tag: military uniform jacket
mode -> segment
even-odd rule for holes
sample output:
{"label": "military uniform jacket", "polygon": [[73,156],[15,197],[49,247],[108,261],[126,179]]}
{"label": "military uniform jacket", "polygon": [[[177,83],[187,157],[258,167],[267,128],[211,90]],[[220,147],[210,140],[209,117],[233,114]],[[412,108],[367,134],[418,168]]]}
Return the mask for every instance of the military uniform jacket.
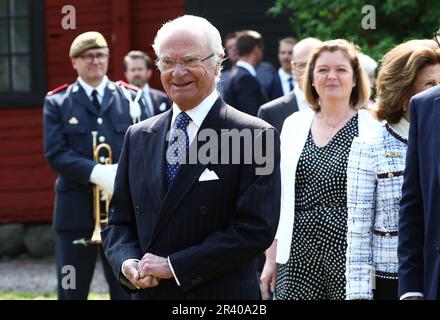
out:
{"label": "military uniform jacket", "polygon": [[[117,164],[119,157],[126,129],[133,123],[129,110],[129,102],[118,85],[109,81],[106,88],[99,112],[78,82],[68,86],[66,85],[49,93],[44,102],[44,152],[49,165],[58,175],[55,185],[56,196],[55,200],[53,225],[55,230],[83,229],[94,228],[92,201],[93,197],[92,188],[93,184],[89,182],[90,175],[95,164],[92,153],[92,131],[97,131],[98,143],[104,142],[112,146],[112,162]],[[146,119],[146,114],[142,110],[141,119]]]}

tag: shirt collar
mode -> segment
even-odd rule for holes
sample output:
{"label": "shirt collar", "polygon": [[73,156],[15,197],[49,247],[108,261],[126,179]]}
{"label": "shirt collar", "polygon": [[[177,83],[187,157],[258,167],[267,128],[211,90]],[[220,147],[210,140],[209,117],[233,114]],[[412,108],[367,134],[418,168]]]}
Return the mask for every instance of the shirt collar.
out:
{"label": "shirt collar", "polygon": [[101,82],[97,87],[93,87],[88,84],[80,77],[79,76],[77,80],[81,86],[85,91],[88,97],[92,97],[91,96],[93,90],[97,90],[99,96],[103,97],[104,96],[105,88],[106,88],[109,81],[107,76],[104,76]]}
{"label": "shirt collar", "polygon": [[245,69],[255,77],[257,76],[256,70],[255,69],[250,63],[240,60],[239,60],[236,65],[241,67]]}
{"label": "shirt collar", "polygon": [[298,82],[296,82],[294,86],[294,91],[298,106],[299,111],[310,109],[312,109],[311,108],[305,97],[304,91],[299,88]]}
{"label": "shirt collar", "polygon": [[279,68],[278,73],[280,77],[282,83],[283,82],[287,82],[289,78],[292,78],[293,80],[293,76],[292,75],[287,73],[281,68]]}
{"label": "shirt collar", "polygon": [[[191,118],[192,121],[199,129],[206,116],[211,109],[217,99],[219,95],[215,88],[212,93],[203,100],[200,104],[193,108],[184,112]],[[172,110],[173,113],[171,123],[171,128],[173,128],[177,115],[182,112],[175,102],[173,103]]]}

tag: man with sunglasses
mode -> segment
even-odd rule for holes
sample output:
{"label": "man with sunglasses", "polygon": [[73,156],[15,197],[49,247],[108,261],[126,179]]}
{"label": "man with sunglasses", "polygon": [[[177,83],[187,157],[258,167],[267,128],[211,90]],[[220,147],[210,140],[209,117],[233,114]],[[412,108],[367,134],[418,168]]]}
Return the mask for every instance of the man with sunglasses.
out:
{"label": "man with sunglasses", "polygon": [[[126,129],[134,122],[147,118],[140,105],[134,105],[132,100],[137,89],[128,85],[124,88],[108,79],[107,74],[109,55],[109,49],[105,38],[99,32],[86,32],[76,37],[71,46],[69,54],[72,65],[78,75],[76,82],[70,85],[66,84],[48,93],[44,103],[44,147],[45,155],[50,167],[59,175],[55,184],[55,196],[53,226],[56,232],[56,257],[59,299],[87,299],[97,257],[99,252],[103,263],[105,276],[109,286],[111,299],[125,299],[129,296],[120,286],[113,274],[103,253],[101,245],[83,245],[72,244],[75,240],[91,238],[94,226],[92,186],[96,184],[107,194],[112,194],[117,165]],[[96,136],[97,144],[107,143],[112,149],[112,164],[96,163],[93,159],[93,131],[97,132]]]}

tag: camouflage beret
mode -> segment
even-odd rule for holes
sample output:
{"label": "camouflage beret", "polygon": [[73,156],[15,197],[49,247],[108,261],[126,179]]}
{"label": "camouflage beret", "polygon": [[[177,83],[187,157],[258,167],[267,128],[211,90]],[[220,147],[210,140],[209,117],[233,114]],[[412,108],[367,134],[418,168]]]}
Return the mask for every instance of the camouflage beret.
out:
{"label": "camouflage beret", "polygon": [[77,57],[83,52],[90,49],[101,48],[107,48],[108,46],[106,41],[104,37],[101,33],[93,31],[89,31],[91,32],[86,32],[81,34],[75,38],[71,45],[69,55],[71,57]]}

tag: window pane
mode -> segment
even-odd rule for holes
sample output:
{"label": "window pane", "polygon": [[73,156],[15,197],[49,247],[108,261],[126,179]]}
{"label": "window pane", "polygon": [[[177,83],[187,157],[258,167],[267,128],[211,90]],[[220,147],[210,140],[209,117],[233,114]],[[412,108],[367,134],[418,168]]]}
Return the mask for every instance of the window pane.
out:
{"label": "window pane", "polygon": [[9,73],[8,68],[8,58],[6,57],[0,57],[0,92],[10,91],[9,90],[9,80],[8,75]]}
{"label": "window pane", "polygon": [[29,56],[21,56],[17,57],[12,57],[12,91],[30,91],[30,77],[31,79],[30,69]]}
{"label": "window pane", "polygon": [[29,35],[28,23],[27,19],[11,19],[11,46],[12,44],[11,51],[13,53],[25,53],[29,52],[29,40],[28,33]]}
{"label": "window pane", "polygon": [[0,0],[0,17],[5,17],[7,14],[7,0]]}
{"label": "window pane", "polygon": [[0,54],[8,53],[9,45],[8,46],[7,27],[7,21],[5,20],[0,20]]}
{"label": "window pane", "polygon": [[10,0],[9,5],[10,3],[10,14],[11,16],[26,15],[28,14],[28,0]]}

